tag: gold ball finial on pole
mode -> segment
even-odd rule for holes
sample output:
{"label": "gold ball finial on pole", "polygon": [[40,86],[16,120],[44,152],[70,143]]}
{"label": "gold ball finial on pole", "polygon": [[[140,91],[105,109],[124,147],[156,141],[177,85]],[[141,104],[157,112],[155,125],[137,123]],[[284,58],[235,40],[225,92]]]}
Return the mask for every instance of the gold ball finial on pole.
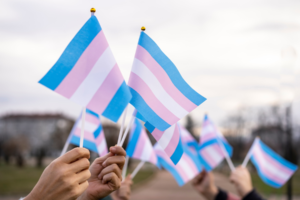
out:
{"label": "gold ball finial on pole", "polygon": [[95,8],[91,8],[90,11],[90,12],[95,13],[96,11],[96,9]]}
{"label": "gold ball finial on pole", "polygon": [[143,25],[141,28],[141,31],[145,31],[146,29]]}

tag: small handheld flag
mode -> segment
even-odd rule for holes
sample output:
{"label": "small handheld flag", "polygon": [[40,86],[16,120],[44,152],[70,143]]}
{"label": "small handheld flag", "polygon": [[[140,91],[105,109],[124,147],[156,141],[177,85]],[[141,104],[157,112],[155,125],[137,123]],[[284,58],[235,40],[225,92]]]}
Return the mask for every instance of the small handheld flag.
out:
{"label": "small handheld flag", "polygon": [[177,164],[175,166],[174,164],[170,159],[163,149],[159,146],[161,145],[156,144],[154,147],[156,154],[158,158],[159,164],[172,174],[179,186],[183,186],[186,183],[192,179],[199,173],[203,170],[200,163],[197,157],[193,154],[186,148],[185,147],[184,152],[181,158]]}
{"label": "small handheld flag", "polygon": [[132,95],[131,103],[143,117],[146,121],[159,130],[164,131],[169,128],[206,100],[206,99],[190,87],[182,77],[175,65],[172,62],[161,50],[155,42],[143,31],[141,32],[135,56],[128,84],[130,90]]}
{"label": "small handheld flag", "polygon": [[[131,95],[106,39],[102,29],[96,17],[92,14],[90,18],[78,32],[66,48],[58,60],[48,72],[39,82],[43,85],[69,99],[115,122],[116,122],[131,99]],[[91,12],[95,12],[94,8]]]}
{"label": "small handheld flag", "polygon": [[156,140],[158,145],[160,145],[163,150],[164,150],[166,154],[172,161],[175,165],[176,165],[181,158],[183,154],[183,148],[182,143],[180,137],[180,131],[178,123],[176,123],[166,130],[165,131],[161,131],[153,126],[147,122],[146,121],[145,126],[152,135]]}
{"label": "small handheld flag", "polygon": [[206,171],[210,171],[216,167],[225,157],[226,159],[226,154],[230,156],[232,155],[232,148],[228,143],[221,133],[219,132],[215,126],[210,120],[206,114],[203,122],[202,131],[200,137],[199,155],[200,161],[203,165],[205,167]]}
{"label": "small handheld flag", "polygon": [[[107,146],[102,126],[100,122],[99,115],[90,110],[87,109],[86,112],[85,122],[84,133],[84,140],[83,147],[95,152],[99,154],[99,156],[103,156],[107,154],[108,153]],[[81,117],[80,115],[78,119],[75,123],[70,134],[70,143],[74,144],[79,146],[80,141],[81,127]]]}
{"label": "small handheld flag", "polygon": [[198,143],[195,139],[183,126],[179,125],[180,131],[181,140],[183,145],[186,145],[193,154],[197,155]]}
{"label": "small handheld flag", "polygon": [[131,127],[130,138],[126,151],[128,156],[132,158],[138,159],[142,161],[150,162],[158,167],[158,163],[157,158],[152,145],[148,136],[145,130],[142,125],[138,120],[139,119],[135,119],[133,126]]}
{"label": "small handheld flag", "polygon": [[273,187],[278,188],[285,184],[290,178],[297,169],[298,167],[283,158],[276,153],[266,145],[258,138],[256,138],[253,144],[248,153],[250,158],[252,162],[255,166],[259,175],[264,182],[269,185]]}

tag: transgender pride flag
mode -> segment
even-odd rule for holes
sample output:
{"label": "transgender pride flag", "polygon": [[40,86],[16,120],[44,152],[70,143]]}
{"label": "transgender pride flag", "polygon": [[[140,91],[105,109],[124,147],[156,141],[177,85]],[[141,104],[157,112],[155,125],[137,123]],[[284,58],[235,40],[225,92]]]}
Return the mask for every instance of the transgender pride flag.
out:
{"label": "transgender pride flag", "polygon": [[147,122],[146,121],[145,126],[152,135],[156,140],[158,144],[164,150],[166,154],[172,161],[175,165],[176,165],[182,156],[183,154],[183,148],[182,143],[180,137],[180,131],[178,123],[176,123],[166,130],[165,131],[161,131],[153,126]]}
{"label": "transgender pride flag", "polygon": [[197,155],[198,144],[194,137],[186,130],[183,126],[179,125],[180,131],[181,140],[183,145],[186,145],[193,154]]}
{"label": "transgender pride flag", "polygon": [[158,161],[152,145],[146,132],[142,125],[138,120],[139,119],[135,119],[135,121],[131,129],[130,135],[130,139],[126,149],[127,155],[128,156],[132,158],[138,159],[143,161],[150,162],[155,165],[158,166]]}
{"label": "transgender pride flag", "polygon": [[161,50],[153,40],[145,33],[141,32],[128,84],[132,95],[131,103],[143,117],[146,121],[159,130],[162,131],[166,130],[206,100],[206,99],[190,87],[182,77],[176,67],[172,62]]}
{"label": "transgender pride flag", "polygon": [[251,160],[252,162],[255,166],[259,175],[264,182],[273,187],[278,188],[285,184],[297,169],[298,167],[284,159],[273,151],[258,138],[256,138],[249,152],[251,156]]}
{"label": "transgender pride flag", "polygon": [[[100,120],[98,114],[95,113],[90,110],[86,109],[85,124],[84,140],[83,147],[95,152],[96,152],[100,155],[98,156],[103,156],[107,154],[108,153],[107,146],[104,134]],[[79,146],[80,142],[81,128],[81,122],[82,118],[81,115],[80,115],[73,127],[69,137],[70,143],[74,144],[78,146]]]}
{"label": "transgender pride flag", "polygon": [[174,165],[173,163],[165,152],[160,146],[160,145],[156,144],[154,147],[155,152],[158,158],[159,164],[172,174],[175,179],[179,185],[179,186],[183,186],[186,183],[192,179],[199,173],[203,170],[200,163],[197,157],[193,154],[186,148],[184,148],[184,152],[181,158],[177,164],[178,165]]}
{"label": "transgender pride flag", "polygon": [[63,53],[55,64],[39,82],[50,89],[79,104],[99,114],[104,116],[113,121],[116,122],[131,99],[131,95],[105,37],[102,29],[96,17],[92,15],[69,44]]}
{"label": "transgender pride flag", "polygon": [[221,133],[219,132],[215,126],[210,120],[206,114],[205,116],[200,137],[200,144],[199,149],[198,149],[200,162],[202,163],[205,168],[206,171],[210,171],[218,165],[225,157],[224,151],[222,149],[219,143],[223,144],[229,156],[233,155],[232,154],[232,148],[228,143]]}

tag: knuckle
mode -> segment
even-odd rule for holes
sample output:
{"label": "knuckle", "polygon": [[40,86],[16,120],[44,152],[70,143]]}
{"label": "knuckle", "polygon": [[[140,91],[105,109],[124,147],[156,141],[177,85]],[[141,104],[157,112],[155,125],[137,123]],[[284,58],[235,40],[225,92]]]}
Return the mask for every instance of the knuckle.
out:
{"label": "knuckle", "polygon": [[90,165],[90,163],[88,159],[87,158],[83,158],[84,166],[88,168]]}

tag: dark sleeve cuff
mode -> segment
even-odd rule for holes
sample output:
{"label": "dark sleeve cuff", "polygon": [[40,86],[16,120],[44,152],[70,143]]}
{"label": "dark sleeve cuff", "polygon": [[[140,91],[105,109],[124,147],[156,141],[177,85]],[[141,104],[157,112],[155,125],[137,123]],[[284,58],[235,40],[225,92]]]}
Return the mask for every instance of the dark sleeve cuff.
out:
{"label": "dark sleeve cuff", "polygon": [[263,200],[263,199],[254,189],[246,195],[243,199],[244,200]]}
{"label": "dark sleeve cuff", "polygon": [[220,189],[218,189],[218,193],[215,198],[215,200],[227,200],[228,195],[227,194],[226,192]]}

